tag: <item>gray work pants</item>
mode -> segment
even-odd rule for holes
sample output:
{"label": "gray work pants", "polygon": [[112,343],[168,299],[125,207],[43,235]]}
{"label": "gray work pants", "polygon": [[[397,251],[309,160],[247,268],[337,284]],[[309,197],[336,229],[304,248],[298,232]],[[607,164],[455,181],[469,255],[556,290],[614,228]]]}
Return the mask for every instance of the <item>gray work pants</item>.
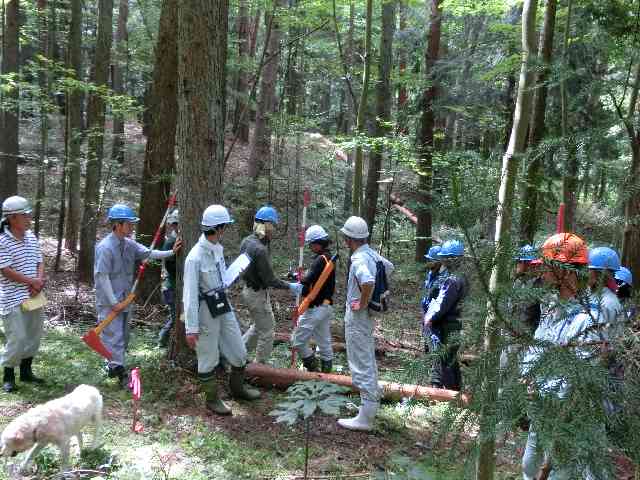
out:
{"label": "gray work pants", "polygon": [[199,322],[199,336],[196,348],[199,374],[206,374],[212,372],[219,363],[220,353],[234,367],[241,367],[246,364],[247,354],[239,326],[233,311],[212,318],[205,301],[201,301],[200,305]]}
{"label": "gray work pants", "polygon": [[4,332],[6,339],[6,343],[0,355],[0,365],[4,367],[15,367],[19,365],[22,359],[34,357],[39,348],[43,330],[44,313],[42,308],[28,312],[23,311],[21,307],[17,306],[14,310],[5,315],[0,315],[2,319]]}
{"label": "gray work pants", "polygon": [[268,290],[254,290],[246,286],[242,290],[243,299],[248,308],[251,319],[251,324],[249,329],[245,333],[243,338],[247,351],[256,350],[256,362],[263,363],[267,363],[271,355],[273,348],[275,319],[272,309]]}
{"label": "gray work pants", "polygon": [[[112,354],[112,360],[108,362],[108,366],[111,370],[116,367],[125,365],[125,353],[128,347],[129,339],[129,330],[128,319],[131,312],[123,312],[116,317],[102,332],[100,337],[103,344]],[[97,307],[98,313],[98,323],[105,319],[111,311],[111,307]]]}
{"label": "gray work pants", "polygon": [[315,339],[320,359],[325,361],[329,361],[333,359],[332,341],[330,328],[333,317],[333,307],[330,305],[320,305],[320,306],[309,308],[298,318],[298,325],[292,336],[292,346],[300,352],[303,358],[307,358],[315,353],[309,346],[311,338]]}
{"label": "gray work pants", "polygon": [[375,355],[375,346],[373,334],[375,320],[371,318],[367,309],[354,312],[347,303],[345,315],[345,333],[348,363],[352,378],[353,384],[360,391],[361,401],[379,402],[381,395],[381,390],[378,384],[378,373]]}

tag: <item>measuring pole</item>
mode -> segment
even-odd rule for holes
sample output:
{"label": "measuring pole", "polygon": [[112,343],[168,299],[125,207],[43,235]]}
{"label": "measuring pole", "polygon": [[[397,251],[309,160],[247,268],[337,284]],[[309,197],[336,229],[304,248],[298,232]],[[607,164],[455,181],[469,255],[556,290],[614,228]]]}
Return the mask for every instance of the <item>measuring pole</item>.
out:
{"label": "measuring pole", "polygon": [[[309,188],[305,188],[303,196],[303,202],[302,221],[298,232],[299,250],[299,257],[297,273],[297,279],[299,283],[302,280],[304,273],[303,263],[304,255],[305,234],[307,226],[307,207],[309,206],[311,198]],[[299,293],[296,297],[296,302],[294,311],[292,315],[292,333],[297,328],[298,320],[298,308],[301,302],[301,296]],[[291,364],[292,368],[295,368],[296,360],[296,352],[292,343],[291,348]]]}

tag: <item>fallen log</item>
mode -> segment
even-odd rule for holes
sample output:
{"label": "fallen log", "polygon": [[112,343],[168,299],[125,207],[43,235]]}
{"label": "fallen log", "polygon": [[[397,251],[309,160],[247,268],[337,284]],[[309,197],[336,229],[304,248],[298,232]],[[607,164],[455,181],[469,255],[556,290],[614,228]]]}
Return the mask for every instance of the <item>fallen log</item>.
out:
{"label": "fallen log", "polygon": [[[257,363],[250,363],[246,370],[247,375],[254,383],[264,386],[270,387],[285,388],[297,382],[314,380],[327,382],[347,387],[355,392],[359,391],[353,384],[350,376],[303,371],[294,369],[280,369]],[[456,391],[440,389],[416,385],[412,385],[383,381],[378,381],[382,390],[384,399],[397,401],[404,397],[411,397],[421,400],[448,402],[456,401],[466,405],[469,401],[469,396]]]}

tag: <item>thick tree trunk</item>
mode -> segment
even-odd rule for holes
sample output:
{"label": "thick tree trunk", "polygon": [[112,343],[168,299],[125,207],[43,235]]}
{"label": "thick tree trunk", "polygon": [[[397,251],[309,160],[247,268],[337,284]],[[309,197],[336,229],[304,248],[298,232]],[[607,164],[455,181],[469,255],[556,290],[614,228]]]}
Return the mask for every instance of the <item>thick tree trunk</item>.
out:
{"label": "thick tree trunk", "polygon": [[[223,197],[224,136],[226,107],[225,89],[228,17],[228,0],[195,0],[178,2],[178,72],[177,173],[178,202],[181,212],[182,234],[185,253],[189,251],[200,235],[200,216],[207,206],[214,203],[222,203]],[[182,322],[177,323],[177,343],[172,352],[179,361],[190,361],[193,357],[186,345]],[[179,265],[177,291],[181,291],[182,269]],[[177,306],[181,307],[181,299],[177,299]]]}
{"label": "thick tree trunk", "polygon": [[269,118],[275,104],[275,91],[280,55],[279,47],[282,34],[277,8],[283,6],[283,0],[277,0],[274,11],[265,15],[265,23],[268,29],[271,23],[271,32],[269,38],[268,48],[265,58],[265,63],[260,81],[260,93],[257,107],[254,134],[252,139],[249,160],[249,176],[253,180],[252,189],[256,188],[256,181],[263,172],[265,164],[270,164],[271,154],[271,138],[272,130]]}
{"label": "thick tree trunk", "polygon": [[[539,49],[543,68],[539,72],[537,76],[533,110],[529,132],[529,146],[533,151],[543,138],[545,133],[545,121],[546,103],[548,91],[547,82],[549,75],[552,56],[557,4],[557,0],[547,0],[543,28],[540,38]],[[538,225],[538,193],[542,179],[542,169],[544,154],[532,152],[533,156],[527,168],[526,183],[522,199],[523,207],[520,228],[520,239],[522,243],[533,244]]]}
{"label": "thick tree trunk", "polygon": [[427,34],[428,42],[425,52],[425,70],[429,85],[422,94],[421,114],[416,141],[419,158],[417,167],[418,181],[418,198],[419,202],[417,210],[416,240],[415,261],[422,261],[426,250],[431,245],[432,227],[432,215],[431,204],[432,200],[433,168],[432,159],[435,147],[434,142],[435,114],[433,107],[439,91],[438,79],[433,68],[438,60],[440,48],[442,15],[441,0],[431,0],[430,23],[429,29]]}
{"label": "thick tree trunk", "polygon": [[236,85],[236,99],[234,113],[234,132],[238,135],[238,139],[245,144],[249,141],[249,117],[245,111],[248,107],[249,97],[249,73],[247,69],[249,60],[250,46],[250,36],[249,16],[247,0],[239,0],[237,23],[238,59],[239,64]]}
{"label": "thick tree trunk", "polygon": [[[19,92],[17,88],[5,93],[7,100],[16,101],[16,109],[6,109],[1,112],[0,125],[2,132],[0,136],[0,203],[6,198],[18,193],[17,182],[17,162],[19,154],[19,113],[17,103]],[[18,73],[19,63],[19,43],[20,17],[19,0],[9,0],[5,5],[6,22],[5,27],[4,49],[2,57],[2,74]]]}
{"label": "thick tree trunk", "polygon": [[[66,218],[65,247],[75,253],[78,246],[79,229],[81,216],[81,157],[82,127],[82,110],[83,98],[81,89],[67,90],[66,112],[67,116],[68,168],[68,207]],[[71,0],[71,19],[68,36],[68,49],[67,68],[73,71],[76,79],[82,81],[82,0]]]}
{"label": "thick tree trunk", "polygon": [[[120,0],[116,36],[116,51],[115,60],[113,63],[113,89],[116,94],[125,94],[125,72],[127,67],[128,45],[128,34],[127,27],[129,8],[128,0]],[[112,159],[120,164],[124,164],[124,137],[124,117],[120,114],[115,113],[113,117],[113,130]]]}
{"label": "thick tree trunk", "polygon": [[[99,212],[100,188],[102,169],[105,121],[105,106],[104,101],[98,94],[90,94],[88,102],[87,113],[88,145],[83,212],[80,240],[80,249],[78,263],[79,276],[80,280],[88,283],[92,283],[96,236]],[[112,34],[113,0],[99,0],[98,32],[96,41],[95,58],[91,81],[98,86],[107,86],[111,52]]]}
{"label": "thick tree trunk", "polygon": [[495,468],[495,424],[498,389],[498,335],[496,323],[498,313],[495,299],[498,291],[508,278],[511,244],[510,233],[518,158],[524,151],[527,131],[530,121],[532,97],[531,87],[534,81],[532,62],[535,56],[535,35],[537,0],[525,0],[522,17],[522,62],[515,108],[513,126],[507,149],[503,157],[501,180],[496,221],[495,247],[494,262],[489,283],[489,297],[485,327],[484,351],[489,361],[485,368],[482,390],[483,399],[479,422],[478,449],[475,476],[476,480],[490,480],[494,478]]}
{"label": "thick tree trunk", "polygon": [[[157,44],[155,50],[155,62],[150,104],[152,121],[149,129],[146,147],[141,188],[140,211],[140,223],[137,230],[139,240],[146,244],[150,242],[165,209],[175,171],[176,126],[178,113],[177,94],[178,63],[177,28],[178,0],[163,0],[162,5]],[[160,272],[157,267],[147,271],[141,290],[141,298],[147,297],[159,282]]]}
{"label": "thick tree trunk", "polygon": [[[371,66],[372,19],[373,15],[373,0],[367,0],[366,7],[365,42],[364,68],[362,86],[362,91],[358,107],[358,111],[356,121],[356,133],[359,135],[365,135],[366,119],[370,78]],[[358,145],[355,152],[355,157],[353,179],[352,215],[363,215],[362,207],[364,154],[362,146]]]}
{"label": "thick tree trunk", "polygon": [[[40,236],[40,224],[42,212],[42,206],[45,196],[45,173],[47,158],[49,132],[48,119],[49,83],[48,70],[44,62],[38,60],[38,85],[40,89],[39,96],[40,124],[40,148],[38,162],[38,171],[33,215],[34,223],[34,232],[36,236]],[[37,0],[37,8],[39,31],[39,55],[43,58],[49,58],[49,52],[47,0]]]}
{"label": "thick tree trunk", "polygon": [[[398,50],[398,69],[399,81],[397,101],[397,132],[401,134],[408,134],[407,127],[408,117],[407,106],[408,96],[405,77],[406,77],[406,68],[408,55],[406,41],[403,41]],[[407,27],[407,0],[398,0],[399,12],[399,29],[403,39],[406,35]]]}
{"label": "thick tree trunk", "polygon": [[[571,232],[575,230],[575,220],[577,204],[578,173],[579,165],[577,155],[577,145],[572,130],[569,126],[568,113],[568,100],[567,83],[564,75],[560,80],[561,112],[561,126],[565,156],[565,172],[563,176],[563,201],[565,204],[565,226],[564,231]],[[568,71],[568,54],[572,8],[572,0],[568,0],[562,55],[564,72]]]}
{"label": "thick tree trunk", "polygon": [[[392,129],[388,126],[391,119],[391,105],[393,97],[391,86],[391,73],[393,66],[392,46],[395,27],[395,1],[382,2],[382,33],[380,37],[380,48],[379,71],[376,95],[376,128],[375,135],[380,138],[390,134]],[[374,231],[376,211],[378,200],[380,172],[382,168],[383,149],[377,149],[370,152],[366,186],[365,217],[369,227],[371,237]]]}
{"label": "thick tree trunk", "polygon": [[[349,25],[348,29],[344,55],[345,69],[353,68],[354,44],[355,16],[355,9],[354,0],[350,0],[349,5]],[[346,217],[351,212],[353,183],[353,153],[350,149],[347,153],[347,161],[345,175],[343,206],[343,213]],[[347,109],[346,107],[344,126],[344,136],[350,136],[353,125],[353,120],[355,112],[355,100],[350,89],[349,84],[345,82],[344,87]]]}

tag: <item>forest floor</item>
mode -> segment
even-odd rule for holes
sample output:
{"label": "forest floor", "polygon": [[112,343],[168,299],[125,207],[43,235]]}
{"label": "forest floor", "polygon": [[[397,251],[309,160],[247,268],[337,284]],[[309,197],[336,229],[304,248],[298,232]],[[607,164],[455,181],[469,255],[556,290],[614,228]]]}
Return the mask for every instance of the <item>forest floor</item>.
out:
{"label": "forest floor", "polygon": [[[81,477],[100,476],[116,479],[292,479],[304,476],[304,428],[300,425],[289,427],[276,423],[269,413],[287,397],[285,392],[264,388],[262,400],[250,403],[228,400],[235,414],[230,418],[209,415],[193,374],[167,361],[166,352],[156,346],[156,335],[166,315],[165,307],[145,298],[136,308],[127,365],[141,367],[143,388],[141,415],[144,432],[132,432],[133,404],[130,392],[119,388],[106,376],[102,359],[86,347],[80,337],[95,324],[94,297],[90,286],[75,282],[75,258],[64,250],[60,271],[53,272],[56,243],[53,237],[59,209],[57,181],[61,166],[60,141],[52,133],[52,150],[41,238],[48,274],[45,338],[33,369],[48,380],[45,386],[22,385],[16,394],[0,394],[0,428],[35,404],[60,396],[82,382],[99,387],[105,401],[105,444],[98,450],[85,452],[80,458],[74,448],[72,459],[75,469],[95,471],[82,473]],[[447,406],[443,403],[411,402],[407,405],[384,403],[371,434],[339,430],[336,419],[318,415],[311,420],[309,478],[454,479],[467,477],[473,465],[471,450],[476,431],[463,432],[462,437],[439,436],[438,426]],[[421,343],[418,327],[419,298],[424,271],[413,262],[412,242],[398,241],[389,254],[396,266],[393,310],[379,319],[376,336],[409,347],[389,352],[378,358],[381,379],[410,383],[424,383],[429,368],[419,354]],[[137,205],[141,161],[144,154],[144,139],[137,124],[127,126],[127,168],[106,164],[109,181],[104,204],[121,199]],[[505,439],[498,453],[498,479],[519,479],[519,460],[526,433]],[[21,146],[26,159],[20,166],[20,192],[34,191],[37,132],[25,126]],[[295,244],[295,223],[286,221],[291,227],[280,232],[274,243],[274,266],[281,275],[296,255],[290,248]],[[58,465],[57,448],[48,447],[36,458],[36,470],[28,478],[55,478]],[[272,297],[278,332],[290,332],[290,295],[275,291]],[[339,281],[333,334],[343,338],[343,290]],[[288,366],[291,360],[287,344],[276,345],[272,362],[277,367]],[[231,291],[231,298],[242,326],[249,320],[236,285]],[[239,173],[249,148],[239,144],[230,162]],[[349,374],[345,353],[338,353],[334,362],[336,372]],[[237,254],[238,232],[224,237],[230,256]],[[0,472],[0,479],[21,477],[11,470],[11,462],[8,470]],[[317,154],[315,169],[326,156],[326,152]],[[338,279],[344,278],[344,260],[338,270]],[[336,245],[343,257],[347,257],[343,246]],[[343,415],[352,416],[353,411],[343,411]],[[325,192],[324,202],[332,194]]]}

